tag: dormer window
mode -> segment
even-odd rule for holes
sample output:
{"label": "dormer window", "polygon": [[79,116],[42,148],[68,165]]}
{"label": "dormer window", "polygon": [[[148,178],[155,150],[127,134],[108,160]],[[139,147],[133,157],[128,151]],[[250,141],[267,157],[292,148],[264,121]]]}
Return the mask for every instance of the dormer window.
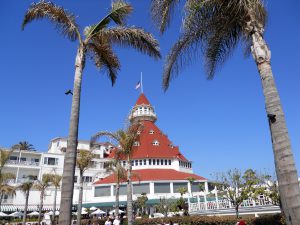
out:
{"label": "dormer window", "polygon": [[154,130],[150,130],[149,133],[150,134],[154,134]]}
{"label": "dormer window", "polygon": [[137,141],[135,141],[133,145],[134,146],[140,146],[140,143]]}
{"label": "dormer window", "polygon": [[141,135],[141,131],[137,131],[138,136],[140,133]]}
{"label": "dormer window", "polygon": [[155,140],[151,143],[155,146],[159,146],[159,142],[156,140]]}

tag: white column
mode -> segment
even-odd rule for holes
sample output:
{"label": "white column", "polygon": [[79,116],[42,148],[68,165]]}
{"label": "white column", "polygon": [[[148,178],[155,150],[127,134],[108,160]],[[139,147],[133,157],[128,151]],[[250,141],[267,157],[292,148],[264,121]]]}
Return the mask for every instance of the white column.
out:
{"label": "white column", "polygon": [[197,197],[198,209],[198,210],[202,209],[200,207],[200,198],[198,193]]}
{"label": "white column", "polygon": [[192,189],[191,184],[192,183],[188,182],[188,194],[189,192],[192,196]]}
{"label": "white column", "polygon": [[20,149],[19,152],[19,156],[18,165],[16,177],[16,184],[17,182],[19,174],[20,164],[20,163],[22,151]]}
{"label": "white column", "polygon": [[170,193],[174,194],[172,193],[174,193],[173,182],[170,182]]}
{"label": "white column", "polygon": [[115,196],[114,195],[114,185],[111,185],[111,197]]}
{"label": "white column", "polygon": [[207,210],[207,203],[206,192],[204,192],[204,198],[205,210]]}
{"label": "white column", "polygon": [[156,194],[154,192],[154,182],[150,182],[150,194],[152,195]]}
{"label": "white column", "polygon": [[208,193],[209,189],[208,191],[208,182],[206,180],[204,184],[205,186],[205,193]]}

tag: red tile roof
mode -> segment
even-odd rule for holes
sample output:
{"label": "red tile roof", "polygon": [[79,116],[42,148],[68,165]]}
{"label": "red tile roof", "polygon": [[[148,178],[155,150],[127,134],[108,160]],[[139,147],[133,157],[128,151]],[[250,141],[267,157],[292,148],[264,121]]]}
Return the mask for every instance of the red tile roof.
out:
{"label": "red tile roof", "polygon": [[149,101],[143,93],[142,92],[138,99],[135,105],[135,106],[145,104],[146,105],[150,105],[150,102]]}
{"label": "red tile roof", "polygon": [[[133,170],[134,175],[132,177],[132,182],[138,182],[147,181],[168,180],[166,181],[173,180],[187,180],[188,177],[192,177],[196,180],[207,180],[206,178],[199,176],[198,175],[189,173],[181,172],[171,169],[144,169],[142,170]],[[97,181],[94,183],[95,185],[100,184],[108,184],[115,183],[116,179],[114,174]]]}
{"label": "red tile roof", "polygon": [[[171,159],[173,158],[177,158],[184,161],[188,161],[180,152],[178,146],[173,146],[172,142],[169,140],[167,135],[163,134],[157,126],[151,121],[146,121],[142,121],[143,126],[143,130],[139,136],[139,146],[133,146],[133,152],[132,159],[155,158],[167,158]],[[108,158],[115,158],[115,149],[109,156]],[[160,145],[153,145],[153,141],[158,141]],[[153,131],[153,134],[149,133],[151,132]]]}

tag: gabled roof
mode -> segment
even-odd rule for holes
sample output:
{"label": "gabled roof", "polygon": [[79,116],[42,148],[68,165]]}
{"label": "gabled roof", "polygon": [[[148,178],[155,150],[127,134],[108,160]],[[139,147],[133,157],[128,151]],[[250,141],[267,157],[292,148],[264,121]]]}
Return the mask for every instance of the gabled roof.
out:
{"label": "gabled roof", "polygon": [[[133,152],[132,159],[153,158],[177,158],[184,161],[188,161],[180,152],[178,147],[173,145],[171,141],[169,140],[167,135],[163,134],[157,126],[151,121],[144,120],[146,121],[142,121],[143,128],[139,136],[139,145],[133,147]],[[115,158],[115,150],[114,149],[108,158]],[[158,141],[158,145],[153,145],[154,141]]]}
{"label": "gabled roof", "polygon": [[[197,181],[202,180],[200,181],[208,180],[205,178],[194,174],[182,172],[171,169],[144,169],[142,170],[135,170],[133,171],[134,175],[132,177],[132,182],[153,181],[157,181],[157,180],[161,181],[164,180],[168,181],[179,180],[187,180],[187,178],[191,177],[195,179]],[[114,174],[97,181],[94,183],[95,185],[106,184],[111,184],[116,182],[116,178]]]}
{"label": "gabled roof", "polygon": [[150,102],[149,101],[143,93],[141,93],[135,105],[135,106],[145,104],[146,105],[150,105]]}

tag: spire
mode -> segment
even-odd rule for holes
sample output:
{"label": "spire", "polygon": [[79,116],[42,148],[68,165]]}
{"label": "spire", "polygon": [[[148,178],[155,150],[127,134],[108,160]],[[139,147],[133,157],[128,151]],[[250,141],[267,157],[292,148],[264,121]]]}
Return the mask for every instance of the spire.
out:
{"label": "spire", "polygon": [[146,120],[150,121],[155,122],[157,118],[153,108],[150,103],[146,96],[145,97],[144,93],[141,93],[135,105],[131,111],[129,117],[130,122],[134,122],[139,121]]}

